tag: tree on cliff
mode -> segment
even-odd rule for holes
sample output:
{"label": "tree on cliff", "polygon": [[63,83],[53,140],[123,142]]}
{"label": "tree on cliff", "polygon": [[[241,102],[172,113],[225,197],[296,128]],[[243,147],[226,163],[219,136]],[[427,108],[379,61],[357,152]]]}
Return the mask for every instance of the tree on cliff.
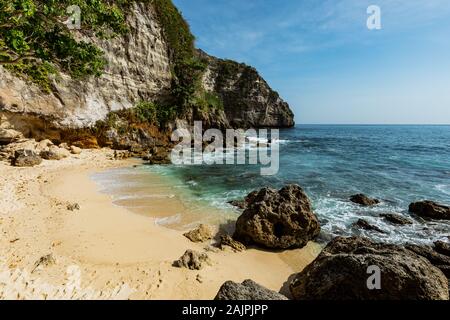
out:
{"label": "tree on cliff", "polygon": [[[27,75],[36,82],[45,78],[56,67],[68,73],[73,77],[81,77],[87,75],[100,75],[105,65],[102,51],[93,44],[80,40],[81,35],[111,36],[125,32],[126,28],[124,15],[120,6],[127,1],[93,0],[2,0],[0,4],[0,65],[6,66],[13,71]],[[70,27],[74,17],[69,15],[79,10],[80,14],[80,29],[73,33]]]}

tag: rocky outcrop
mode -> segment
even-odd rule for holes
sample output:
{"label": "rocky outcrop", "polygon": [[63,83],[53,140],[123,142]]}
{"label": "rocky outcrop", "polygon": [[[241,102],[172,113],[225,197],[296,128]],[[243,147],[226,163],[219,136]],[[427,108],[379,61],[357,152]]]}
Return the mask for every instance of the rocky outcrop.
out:
{"label": "rocky outcrop", "polygon": [[409,211],[422,217],[440,220],[450,220],[450,207],[445,205],[439,204],[435,202],[431,201],[421,201],[419,202],[411,203],[409,207]]}
{"label": "rocky outcrop", "polygon": [[364,206],[372,206],[380,203],[380,201],[376,199],[371,198],[363,194],[357,194],[350,197],[350,201],[357,204]]}
{"label": "rocky outcrop", "polygon": [[222,99],[225,115],[232,127],[244,128],[257,127],[290,127],[294,126],[294,114],[290,109],[288,104],[282,100],[277,92],[273,91],[267,83],[259,74],[255,68],[229,60],[224,60],[213,57],[199,50],[199,55],[208,62],[208,68],[203,77],[203,85],[207,91],[214,92]]}
{"label": "rocky outcrop", "polygon": [[209,240],[212,239],[212,233],[211,229],[207,226],[203,224],[202,223],[199,227],[186,233],[184,233],[184,236],[193,242],[204,242]]}
{"label": "rocky outcrop", "polygon": [[264,188],[248,199],[248,207],[238,219],[236,223],[236,229],[233,237],[245,244],[254,244],[275,249],[301,248],[318,235],[320,231],[319,221],[313,212],[311,204],[309,199],[300,186],[296,185],[289,185],[278,191],[270,188]]}
{"label": "rocky outcrop", "polygon": [[[349,238],[338,237],[329,243],[314,262],[309,265],[300,273],[296,275],[290,286],[291,293],[295,299],[304,300],[448,300],[449,296],[447,279],[442,272],[423,257],[405,248],[394,245],[375,243],[367,239],[355,237]],[[369,266],[377,266],[380,271],[380,288],[369,289],[368,280],[372,273],[368,273]]]}
{"label": "rocky outcrop", "polygon": [[233,301],[242,300],[289,300],[284,295],[268,289],[262,286],[251,280],[246,280],[240,284],[230,281],[225,282],[221,287],[214,300],[235,300]]}
{"label": "rocky outcrop", "polygon": [[209,265],[211,264],[211,260],[209,259],[208,255],[204,253],[200,253],[196,251],[191,250],[187,250],[180,258],[180,259],[177,260],[172,264],[176,267],[183,268],[187,268],[191,270],[198,270],[202,269],[205,265]]}
{"label": "rocky outcrop", "polygon": [[412,224],[412,221],[409,219],[397,214],[389,213],[385,213],[387,214],[380,214],[380,216],[389,222],[396,225],[405,225]]}

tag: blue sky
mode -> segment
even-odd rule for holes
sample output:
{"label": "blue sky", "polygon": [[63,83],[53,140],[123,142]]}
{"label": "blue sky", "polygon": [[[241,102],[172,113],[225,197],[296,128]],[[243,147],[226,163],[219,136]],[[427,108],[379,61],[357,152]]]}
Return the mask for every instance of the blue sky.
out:
{"label": "blue sky", "polygon": [[[188,21],[197,39],[197,46],[215,56],[232,59],[255,66],[272,87],[290,104],[296,115],[296,123],[389,123],[393,124],[416,123],[450,123],[450,0],[280,0],[173,0]],[[381,8],[382,30],[368,30],[366,23],[368,16],[366,10],[369,5],[377,5]]]}

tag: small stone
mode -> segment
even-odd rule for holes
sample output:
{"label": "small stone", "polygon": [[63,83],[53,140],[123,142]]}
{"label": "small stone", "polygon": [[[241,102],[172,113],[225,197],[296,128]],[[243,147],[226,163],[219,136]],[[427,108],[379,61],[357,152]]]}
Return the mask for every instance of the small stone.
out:
{"label": "small stone", "polygon": [[77,203],[73,203],[75,204],[68,204],[67,206],[67,210],[70,211],[80,210],[80,205]]}
{"label": "small stone", "polygon": [[16,150],[14,153],[14,157],[12,162],[12,166],[13,165],[17,167],[32,167],[38,165],[42,163],[42,158],[36,154],[33,150],[21,149],[23,150]]}
{"label": "small stone", "polygon": [[82,150],[81,148],[74,146],[72,146],[71,145],[70,150],[71,153],[76,155],[81,154]]}
{"label": "small stone", "polygon": [[34,267],[31,272],[33,273],[37,268],[42,267],[47,267],[55,264],[56,262],[52,254],[49,254],[42,257],[37,261],[35,262]]}

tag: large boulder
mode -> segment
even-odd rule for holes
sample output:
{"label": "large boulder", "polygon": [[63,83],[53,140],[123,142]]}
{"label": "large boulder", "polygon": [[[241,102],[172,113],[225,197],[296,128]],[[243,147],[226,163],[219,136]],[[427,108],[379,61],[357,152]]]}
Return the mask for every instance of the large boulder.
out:
{"label": "large boulder", "polygon": [[18,167],[32,167],[38,165],[42,163],[42,158],[36,154],[33,150],[23,149],[21,150],[16,150],[14,153],[14,157],[12,161],[12,165]]}
{"label": "large boulder", "polygon": [[320,225],[318,220],[312,210],[311,202],[300,186],[296,185],[289,185],[278,191],[270,188],[264,188],[252,197],[248,199],[248,204],[247,208],[239,218],[236,223],[236,229],[233,237],[243,243],[260,245],[269,248],[279,249],[298,248],[304,247],[308,242],[318,236],[320,232]]}
{"label": "large boulder", "polygon": [[[449,296],[448,287],[448,280],[442,272],[423,257],[403,247],[387,244],[375,243],[365,238],[357,237],[346,238],[338,237],[331,241],[316,259],[300,273],[296,275],[290,286],[291,293],[295,299],[304,300],[448,300]],[[368,271],[370,266],[377,266],[380,270],[380,289],[369,289],[368,282],[372,273]]]}
{"label": "large boulder", "polygon": [[439,252],[441,248],[438,243],[438,246],[433,248],[431,246],[411,244],[406,244],[406,248],[427,259],[433,265],[442,271],[448,279],[450,276],[450,256],[443,254]]}
{"label": "large boulder", "polygon": [[284,295],[268,289],[258,284],[251,280],[246,280],[240,284],[230,281],[225,282],[221,287],[214,300],[289,300]]}
{"label": "large boulder", "polygon": [[409,211],[423,217],[434,219],[450,220],[450,207],[445,205],[439,204],[435,202],[431,201],[421,201],[419,202],[411,203],[409,207]]}
{"label": "large boulder", "polygon": [[380,203],[380,201],[376,199],[372,198],[369,197],[363,194],[357,194],[350,197],[350,201],[354,203],[358,204],[362,206],[372,206]]}

